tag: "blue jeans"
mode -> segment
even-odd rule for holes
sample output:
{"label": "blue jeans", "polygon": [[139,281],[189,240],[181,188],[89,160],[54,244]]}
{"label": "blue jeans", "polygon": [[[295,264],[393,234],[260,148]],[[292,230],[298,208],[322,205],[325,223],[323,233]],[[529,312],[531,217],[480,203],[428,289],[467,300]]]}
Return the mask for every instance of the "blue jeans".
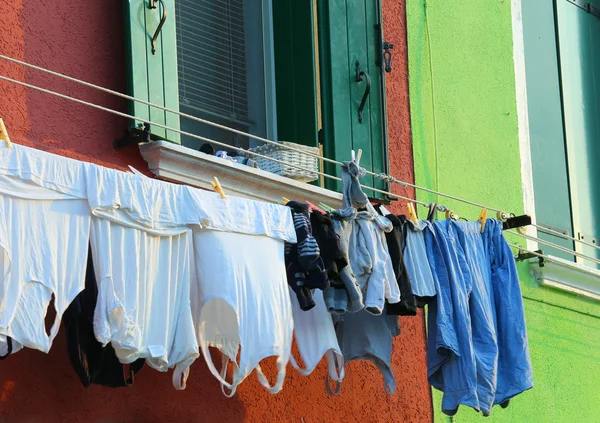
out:
{"label": "blue jeans", "polygon": [[533,387],[533,372],[530,358],[523,303],[519,280],[513,254],[502,233],[502,222],[488,219],[483,237],[490,261],[493,297],[496,313],[496,330],[498,334],[498,346],[499,354],[498,359],[497,386],[494,404],[501,404],[522,392]]}
{"label": "blue jeans", "polygon": [[428,373],[430,384],[443,392],[442,411],[449,415],[455,415],[460,404],[469,406],[488,415],[494,403],[497,383],[498,348],[491,283],[491,272],[488,255],[477,222],[456,222],[448,220],[434,223],[426,234],[427,254],[433,269],[436,288],[436,300],[431,303],[428,315],[429,328],[428,357],[429,366]]}

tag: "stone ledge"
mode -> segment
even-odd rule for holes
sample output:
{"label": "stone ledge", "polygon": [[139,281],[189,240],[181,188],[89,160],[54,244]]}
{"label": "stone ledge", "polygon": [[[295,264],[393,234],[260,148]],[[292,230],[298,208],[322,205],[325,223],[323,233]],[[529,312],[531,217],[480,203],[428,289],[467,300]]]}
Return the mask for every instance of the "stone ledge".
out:
{"label": "stone ledge", "polygon": [[149,170],[157,177],[164,180],[181,183],[204,189],[212,190],[211,183],[214,176],[218,178],[226,194],[257,200],[272,202],[278,202],[284,197],[300,201],[309,201],[314,204],[322,202],[334,208],[341,208],[342,195],[336,192],[276,175],[265,171],[236,163],[200,152],[183,146],[165,141],[156,141],[139,145],[140,151],[149,166]]}
{"label": "stone ledge", "polygon": [[530,263],[532,271],[540,285],[582,296],[596,301],[600,301],[600,270],[599,270],[553,256],[549,256],[549,259],[544,260],[544,266],[540,268],[538,259],[532,259]]}

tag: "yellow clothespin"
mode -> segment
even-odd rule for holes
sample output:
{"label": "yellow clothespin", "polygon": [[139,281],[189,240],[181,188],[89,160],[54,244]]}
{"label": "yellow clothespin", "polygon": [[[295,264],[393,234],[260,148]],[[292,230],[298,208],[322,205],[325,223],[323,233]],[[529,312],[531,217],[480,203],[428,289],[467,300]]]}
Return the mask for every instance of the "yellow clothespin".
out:
{"label": "yellow clothespin", "polygon": [[363,151],[362,149],[359,149],[356,157],[356,165],[359,166]]}
{"label": "yellow clothespin", "polygon": [[2,118],[0,118],[0,139],[5,141],[7,149],[12,147],[12,142],[11,142],[7,131],[4,122]]}
{"label": "yellow clothespin", "polygon": [[408,202],[407,204],[408,214],[408,219],[417,225],[419,225],[418,218],[416,212],[416,211],[412,202]]}
{"label": "yellow clothespin", "polygon": [[289,202],[291,201],[285,197],[282,197],[282,203],[280,204],[285,205]]}
{"label": "yellow clothespin", "polygon": [[481,225],[480,230],[481,233],[484,233],[485,226],[488,212],[487,208],[483,208],[477,220]]}
{"label": "yellow clothespin", "polygon": [[215,176],[213,181],[211,181],[211,185],[214,191],[218,193],[219,193],[222,198],[222,199],[226,199],[226,196],[220,183],[217,177]]}

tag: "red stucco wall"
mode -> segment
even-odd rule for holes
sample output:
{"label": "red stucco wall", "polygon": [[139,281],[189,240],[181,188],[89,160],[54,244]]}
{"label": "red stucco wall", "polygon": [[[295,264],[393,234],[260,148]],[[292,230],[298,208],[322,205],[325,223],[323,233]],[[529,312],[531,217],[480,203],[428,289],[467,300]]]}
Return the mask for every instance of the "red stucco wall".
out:
{"label": "red stucco wall", "polygon": [[[426,380],[423,315],[416,318],[401,318],[402,335],[394,343],[393,365],[397,380],[397,393],[389,398],[384,394],[381,376],[370,363],[349,363],[341,395],[332,399],[324,390],[325,363],[309,377],[301,377],[290,366],[284,390],[274,397],[259,386],[253,375],[242,385],[233,399],[226,399],[201,358],[193,367],[187,390],[179,393],[172,388],[169,374],[162,374],[148,368],[141,371],[133,388],[114,390],[99,387],[83,388],[69,364],[63,334],[57,338],[49,355],[27,349],[0,363],[0,422],[194,422],[198,421],[299,422],[428,422],[432,421],[430,393]],[[17,58],[122,92],[125,88],[121,0],[95,1],[56,0],[49,2],[34,0],[10,0],[0,2],[0,53]],[[129,164],[146,172],[147,167],[135,147],[119,150],[112,148],[112,141],[122,135],[126,122],[121,118],[9,83],[0,80],[0,117],[4,118],[13,141],[67,156],[123,169]],[[387,78],[390,145],[392,172],[396,177],[413,181],[409,120],[404,5],[398,0],[383,0],[386,39],[394,44],[394,70]],[[0,74],[23,80],[124,111],[127,107],[122,100],[0,60]]]}

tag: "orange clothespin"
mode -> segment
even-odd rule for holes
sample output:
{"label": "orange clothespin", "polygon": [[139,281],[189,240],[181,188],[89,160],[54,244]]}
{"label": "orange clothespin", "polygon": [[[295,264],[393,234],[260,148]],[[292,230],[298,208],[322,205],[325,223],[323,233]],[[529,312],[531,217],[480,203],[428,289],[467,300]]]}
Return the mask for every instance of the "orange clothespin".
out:
{"label": "orange clothespin", "polygon": [[481,225],[480,229],[480,233],[484,233],[488,212],[487,208],[483,208],[477,220]]}
{"label": "orange clothespin", "polygon": [[222,199],[226,199],[226,196],[220,183],[217,177],[215,176],[213,181],[211,181],[211,185],[214,191],[218,193],[219,193],[222,198]]}
{"label": "orange clothespin", "polygon": [[11,142],[7,131],[4,122],[2,118],[0,118],[0,139],[5,141],[7,149],[12,147],[12,142]]}
{"label": "orange clothespin", "polygon": [[408,219],[414,223],[414,224],[419,225],[418,219],[414,205],[412,202],[408,202],[407,204],[408,214]]}

